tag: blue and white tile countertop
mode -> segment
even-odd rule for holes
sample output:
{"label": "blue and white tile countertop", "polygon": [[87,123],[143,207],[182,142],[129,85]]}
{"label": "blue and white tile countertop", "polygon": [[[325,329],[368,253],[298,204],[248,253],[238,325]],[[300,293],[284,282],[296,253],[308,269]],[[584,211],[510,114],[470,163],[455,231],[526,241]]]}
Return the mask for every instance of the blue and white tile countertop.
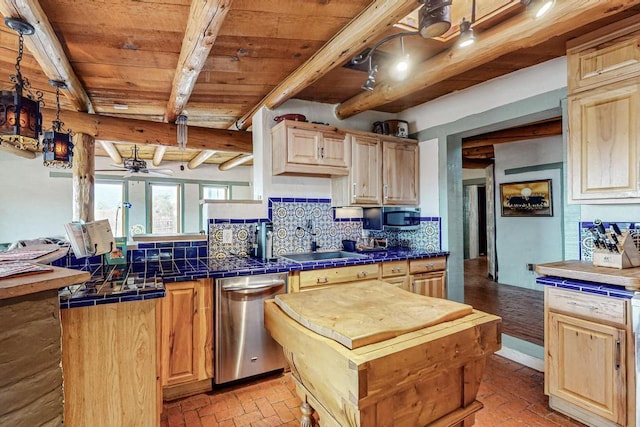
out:
{"label": "blue and white tile countertop", "polygon": [[142,257],[135,250],[129,257],[130,263],[115,268],[102,266],[100,257],[88,258],[79,265],[73,256],[67,257],[67,261],[60,261],[61,266],[92,271],[96,278],[82,285],[60,289],[61,308],[68,308],[163,297],[165,292],[163,283],[193,280],[208,278],[218,278],[306,270],[344,266],[368,264],[388,261],[418,259],[448,255],[448,252],[414,250],[406,248],[389,248],[385,250],[360,253],[365,257],[339,259],[321,261],[295,262],[282,258],[272,261],[267,261],[251,258],[228,257],[224,259],[217,259],[200,256],[197,250],[193,251],[193,257],[171,258],[168,252],[164,255],[160,248],[153,248]]}
{"label": "blue and white tile countertop", "polygon": [[633,297],[635,292],[620,286],[605,284],[580,280],[549,276],[536,278],[536,283],[540,285],[549,286],[570,290],[594,294],[601,296],[607,296],[617,298],[629,299]]}

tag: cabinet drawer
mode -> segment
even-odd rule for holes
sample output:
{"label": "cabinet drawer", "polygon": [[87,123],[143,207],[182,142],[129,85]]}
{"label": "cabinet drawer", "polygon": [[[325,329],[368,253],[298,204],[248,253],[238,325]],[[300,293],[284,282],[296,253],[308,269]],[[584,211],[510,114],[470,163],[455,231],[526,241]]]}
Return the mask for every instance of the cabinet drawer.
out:
{"label": "cabinet drawer", "polygon": [[406,275],[408,272],[408,264],[406,260],[398,261],[382,262],[382,277],[390,277]]}
{"label": "cabinet drawer", "polygon": [[446,270],[446,257],[442,256],[443,257],[424,258],[426,259],[409,260],[409,268],[410,274],[420,273],[427,272],[435,271]]}
{"label": "cabinet drawer", "polygon": [[300,279],[300,288],[315,286],[321,286],[331,284],[364,280],[376,279],[378,276],[378,264],[368,264],[366,265],[359,265],[326,269],[305,271],[301,271],[299,275]]}
{"label": "cabinet drawer", "polygon": [[573,291],[553,288],[546,288],[546,299],[549,309],[553,311],[559,311],[587,318],[625,325],[627,320],[626,311],[626,300]]}

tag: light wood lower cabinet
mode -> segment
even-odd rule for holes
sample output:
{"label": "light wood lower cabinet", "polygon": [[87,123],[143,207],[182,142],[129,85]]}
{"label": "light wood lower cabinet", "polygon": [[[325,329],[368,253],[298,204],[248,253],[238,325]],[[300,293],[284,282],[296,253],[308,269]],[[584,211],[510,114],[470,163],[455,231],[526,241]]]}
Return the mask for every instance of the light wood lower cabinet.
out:
{"label": "light wood lower cabinet", "polygon": [[166,400],[175,398],[196,392],[211,389],[211,378],[213,378],[213,293],[212,279],[201,280],[170,283],[165,284],[166,295],[162,302],[161,353],[163,396]]}
{"label": "light wood lower cabinet", "polygon": [[419,259],[409,261],[409,268],[411,287],[412,292],[428,296],[440,298],[446,298],[446,256],[438,257]]}
{"label": "light wood lower cabinet", "polygon": [[290,276],[289,285],[290,292],[297,292],[321,288],[334,285],[348,283],[365,280],[377,279],[379,274],[378,271],[379,267],[377,263],[373,264],[356,265],[350,266],[293,272]]}
{"label": "light wood lower cabinet", "polygon": [[412,275],[410,279],[410,288],[412,292],[427,296],[439,298],[446,298],[445,281],[446,272],[442,271],[443,272],[438,272]]}
{"label": "light wood lower cabinet", "polygon": [[154,427],[160,425],[161,403],[157,357],[156,328],[159,299],[125,302],[61,310],[62,334],[62,360],[65,403],[64,407],[65,417],[64,424],[70,426],[142,426]]}
{"label": "light wood lower cabinet", "polygon": [[395,285],[405,290],[427,296],[442,298],[446,298],[446,256],[419,259],[389,261],[372,264],[360,265],[293,272],[289,275],[289,292],[296,292],[324,288],[330,286],[377,278]]}
{"label": "light wood lower cabinet", "polygon": [[549,395],[549,406],[588,425],[602,427],[622,426],[629,427],[636,426],[635,403],[634,352],[630,327],[628,301],[621,299],[553,288],[545,288],[545,393]]}
{"label": "light wood lower cabinet", "polygon": [[556,313],[549,313],[549,342],[548,347],[550,356],[549,393],[585,409],[618,425],[624,425],[625,406],[625,366],[624,353],[621,349],[625,347],[625,331],[611,326]]}

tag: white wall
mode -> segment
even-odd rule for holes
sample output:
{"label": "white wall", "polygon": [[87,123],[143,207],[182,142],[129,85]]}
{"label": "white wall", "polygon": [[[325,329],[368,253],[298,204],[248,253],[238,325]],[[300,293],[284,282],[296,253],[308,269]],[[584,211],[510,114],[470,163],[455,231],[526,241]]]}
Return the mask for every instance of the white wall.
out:
{"label": "white wall", "polygon": [[55,179],[49,178],[49,173],[52,169],[43,166],[41,158],[30,160],[0,151],[0,181],[2,185],[0,200],[0,242],[12,242],[23,239],[29,239],[44,237],[66,236],[63,224],[72,220],[72,203],[71,180]]}
{"label": "white wall", "polygon": [[[439,206],[438,171],[437,163],[438,155],[438,139],[434,139],[425,141],[419,143],[420,151],[420,200],[421,216],[426,217],[440,217]],[[436,167],[432,167],[434,159]]]}
{"label": "white wall", "polygon": [[399,118],[409,122],[410,133],[440,125],[454,122],[462,118],[482,112],[539,94],[566,87],[566,57],[561,57],[490,80],[463,90],[451,93],[434,100],[406,110],[400,114]]}
{"label": "white wall", "polygon": [[[496,246],[499,283],[513,285],[533,289],[539,289],[535,283],[536,273],[526,269],[527,264],[537,264],[561,260],[563,256],[562,203],[561,193],[562,183],[561,169],[539,170],[506,175],[504,170],[562,162],[563,152],[562,137],[556,137],[495,145],[495,189],[496,211]],[[552,179],[552,197],[553,217],[505,217],[501,216],[500,195],[500,183]]]}

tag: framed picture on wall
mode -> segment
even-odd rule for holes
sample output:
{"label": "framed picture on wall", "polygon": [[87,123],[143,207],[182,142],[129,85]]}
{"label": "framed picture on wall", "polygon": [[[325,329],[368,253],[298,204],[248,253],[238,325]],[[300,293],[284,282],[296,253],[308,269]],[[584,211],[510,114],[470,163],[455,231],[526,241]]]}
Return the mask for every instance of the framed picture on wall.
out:
{"label": "framed picture on wall", "polygon": [[500,189],[501,211],[503,217],[549,217],[553,216],[552,205],[552,198],[551,179],[542,180],[506,183],[500,184]]}

